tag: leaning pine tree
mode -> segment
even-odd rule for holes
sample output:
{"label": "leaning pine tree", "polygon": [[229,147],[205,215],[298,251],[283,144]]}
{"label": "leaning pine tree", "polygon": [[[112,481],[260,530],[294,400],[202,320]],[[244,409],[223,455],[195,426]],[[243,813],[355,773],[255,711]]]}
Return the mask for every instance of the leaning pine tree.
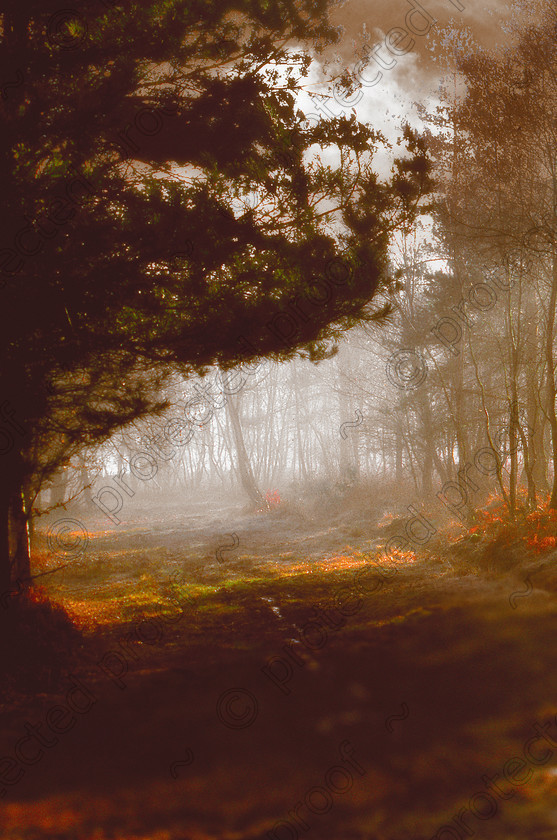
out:
{"label": "leaning pine tree", "polygon": [[[306,121],[297,107],[297,93],[308,73],[312,54],[337,36],[328,22],[328,0],[198,0],[86,2],[76,10],[53,13],[39,0],[8,0],[0,16],[1,147],[0,186],[5,212],[0,249],[2,371],[0,375],[0,592],[29,571],[25,527],[30,501],[43,481],[82,448],[102,440],[132,420],[161,409],[160,388],[171,374],[203,373],[213,363],[224,369],[261,356],[287,358],[300,351],[317,360],[326,353],[324,342],[362,319],[378,316],[368,305],[388,275],[388,244],[392,230],[410,224],[429,185],[427,156],[419,140],[406,131],[408,154],[396,163],[389,181],[380,181],[371,165],[381,137],[353,117]],[[299,320],[294,334],[271,328],[286,311],[320,295],[319,280],[327,271],[333,291]],[[325,166],[318,152],[335,148],[338,165]]]}

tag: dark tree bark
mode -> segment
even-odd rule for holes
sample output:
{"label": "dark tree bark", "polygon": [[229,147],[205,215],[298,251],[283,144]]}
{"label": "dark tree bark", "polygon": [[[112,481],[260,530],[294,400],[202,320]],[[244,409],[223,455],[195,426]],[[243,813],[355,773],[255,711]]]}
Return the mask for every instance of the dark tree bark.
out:
{"label": "dark tree bark", "polygon": [[25,508],[22,476],[23,470],[20,455],[14,448],[4,455],[3,471],[0,475],[0,594],[9,590],[11,584],[18,579],[29,578],[30,574],[28,529],[28,516]]}
{"label": "dark tree bark", "polygon": [[3,482],[0,485],[0,594],[7,592],[10,588],[11,576],[10,547],[9,530],[9,505],[10,497],[8,489]]}
{"label": "dark tree bark", "polygon": [[11,551],[11,574],[12,580],[29,580],[31,575],[30,562],[30,541],[29,522],[30,516],[26,507],[24,490],[20,490],[12,494],[9,506],[9,524]]}

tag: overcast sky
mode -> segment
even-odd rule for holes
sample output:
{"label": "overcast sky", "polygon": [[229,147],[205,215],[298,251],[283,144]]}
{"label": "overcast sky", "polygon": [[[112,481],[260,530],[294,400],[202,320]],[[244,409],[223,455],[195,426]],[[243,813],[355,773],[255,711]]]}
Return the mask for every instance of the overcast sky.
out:
{"label": "overcast sky", "polygon": [[[434,102],[443,71],[437,62],[441,51],[439,45],[444,29],[451,24],[469,28],[481,44],[488,47],[507,42],[509,37],[503,29],[518,18],[512,2],[501,0],[347,0],[333,12],[333,22],[345,28],[342,40],[327,51],[325,57],[330,63],[326,70],[329,76],[348,68],[353,70],[364,57],[362,49],[367,42],[369,49],[378,48],[361,74],[371,83],[354,96],[356,113],[361,122],[369,122],[392,138],[403,118],[418,126],[419,122],[413,102]],[[385,46],[385,39],[389,32],[403,54],[394,56]],[[331,111],[337,115],[350,113],[351,107],[331,102]],[[305,99],[303,106],[304,113],[317,112],[316,104]],[[322,89],[317,71],[312,79],[316,91]]]}

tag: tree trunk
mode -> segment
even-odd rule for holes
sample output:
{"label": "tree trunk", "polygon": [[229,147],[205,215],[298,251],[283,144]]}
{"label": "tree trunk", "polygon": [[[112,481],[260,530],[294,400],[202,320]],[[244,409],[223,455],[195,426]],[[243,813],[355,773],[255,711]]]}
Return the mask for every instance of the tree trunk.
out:
{"label": "tree trunk", "polygon": [[516,513],[518,475],[518,408],[516,392],[516,382],[513,377],[512,385],[513,395],[510,405],[509,418],[510,461],[509,490],[509,512],[511,520],[514,521]]}
{"label": "tree trunk", "polygon": [[237,397],[229,394],[226,401],[227,410],[231,425],[237,456],[237,468],[242,488],[251,501],[260,506],[264,498],[257,487],[245,445],[240,423],[238,409],[236,401]]}
{"label": "tree trunk", "polygon": [[454,413],[455,421],[455,427],[458,455],[458,472],[466,468],[468,455],[468,437],[466,429],[466,418],[464,388],[464,354],[462,351],[455,361],[456,374],[455,389],[455,409]]}
{"label": "tree trunk", "polygon": [[62,507],[66,499],[68,484],[68,470],[64,468],[57,473],[55,483],[52,484],[50,506],[53,508],[58,507]]}
{"label": "tree trunk", "polygon": [[9,506],[8,518],[9,538],[11,562],[11,574],[12,580],[29,580],[31,572],[30,567],[30,548],[29,515],[25,503],[25,497],[22,489],[12,494]]}
{"label": "tree trunk", "polygon": [[16,581],[20,580],[28,585],[30,577],[29,517],[26,509],[24,491],[17,477],[20,473],[18,469],[18,455],[9,458],[3,477],[4,481],[0,483],[0,597],[14,587]]}
{"label": "tree trunk", "polygon": [[79,480],[82,491],[79,502],[82,508],[91,509],[93,496],[92,489],[92,485],[93,481],[90,477],[89,471],[87,466],[87,462],[84,455],[80,454],[78,458],[79,468]]}
{"label": "tree trunk", "polygon": [[429,396],[425,388],[422,392],[419,398],[421,403],[422,436],[424,447],[422,466],[422,492],[425,498],[431,496],[432,492],[433,474],[435,444],[434,435],[434,427]]}
{"label": "tree trunk", "polygon": [[[294,394],[295,406],[295,416],[296,430],[297,448],[298,478],[306,482],[308,478],[308,471],[304,454],[301,428],[302,424],[302,419],[300,410],[299,389],[299,382],[296,361],[291,362],[292,380],[292,386]],[[305,429],[308,423],[304,423]]]}
{"label": "tree trunk", "polygon": [[544,442],[545,438],[546,424],[546,417],[529,411],[528,418],[529,425],[534,429],[534,433],[529,436],[530,462],[532,465],[532,475],[536,490],[543,494],[549,492],[549,485],[547,477],[547,460]]}
{"label": "tree trunk", "polygon": [[557,253],[554,253],[553,258],[551,291],[548,309],[548,319],[546,337],[545,353],[547,370],[547,403],[546,408],[551,430],[553,465],[553,480],[552,493],[549,506],[550,509],[557,510],[557,417],[555,403],[557,391],[555,378],[553,345],[554,335],[555,313],[557,302]]}
{"label": "tree trunk", "polygon": [[526,365],[526,390],[528,431],[526,437],[529,469],[528,476],[528,495],[530,507],[535,508],[537,501],[537,492],[547,493],[549,489],[546,472],[546,461],[544,445],[544,435],[546,419],[540,409],[540,388],[538,370],[539,359],[543,354],[543,347],[539,345],[541,339],[537,304],[534,296],[536,291],[527,286],[527,310],[526,327],[528,331],[525,343]]}
{"label": "tree trunk", "polygon": [[[402,432],[397,425],[395,432],[395,444],[396,448],[395,453],[395,481],[399,486],[402,481]],[[398,419],[399,415],[395,415]]]}
{"label": "tree trunk", "polygon": [[343,427],[345,423],[353,424],[354,413],[348,378],[346,374],[346,363],[337,356],[336,385],[338,409],[339,435],[339,480],[343,483],[351,483],[355,477],[355,464],[353,442],[349,438],[357,429],[351,427],[348,433]]}

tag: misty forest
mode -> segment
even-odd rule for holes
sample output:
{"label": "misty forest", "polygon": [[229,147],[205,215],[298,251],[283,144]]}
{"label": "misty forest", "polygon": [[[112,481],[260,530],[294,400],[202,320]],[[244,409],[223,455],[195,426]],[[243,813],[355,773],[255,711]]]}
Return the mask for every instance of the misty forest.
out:
{"label": "misty forest", "polygon": [[557,835],[557,62],[556,0],[84,0],[62,10],[40,0],[5,0],[0,13],[0,231],[0,676],[0,836],[9,840],[458,840],[555,840]]}

